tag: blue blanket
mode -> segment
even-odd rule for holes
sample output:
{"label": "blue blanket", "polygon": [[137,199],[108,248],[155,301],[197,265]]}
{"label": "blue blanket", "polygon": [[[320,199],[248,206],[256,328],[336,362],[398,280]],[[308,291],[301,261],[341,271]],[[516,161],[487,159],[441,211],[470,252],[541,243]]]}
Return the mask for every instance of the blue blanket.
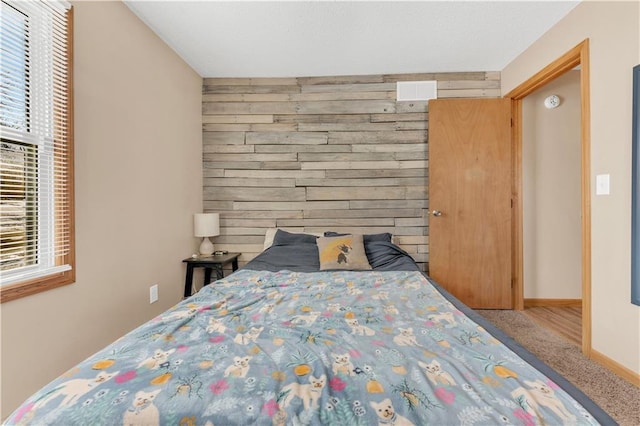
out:
{"label": "blue blanket", "polygon": [[317,272],[265,271],[241,270],[209,286],[125,336],[73,368],[32,396],[8,418],[7,424],[61,425],[116,424],[244,425],[249,424],[271,425],[276,424],[378,425],[599,424],[591,414],[571,396],[456,308],[418,271]]}

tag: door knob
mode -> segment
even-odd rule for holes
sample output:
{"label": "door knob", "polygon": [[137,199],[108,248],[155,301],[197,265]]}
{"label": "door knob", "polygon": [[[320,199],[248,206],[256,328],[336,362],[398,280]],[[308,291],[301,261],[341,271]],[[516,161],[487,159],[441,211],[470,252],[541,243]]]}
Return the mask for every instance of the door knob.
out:
{"label": "door knob", "polygon": [[442,212],[438,210],[433,210],[432,213],[432,215],[438,217],[442,215]]}

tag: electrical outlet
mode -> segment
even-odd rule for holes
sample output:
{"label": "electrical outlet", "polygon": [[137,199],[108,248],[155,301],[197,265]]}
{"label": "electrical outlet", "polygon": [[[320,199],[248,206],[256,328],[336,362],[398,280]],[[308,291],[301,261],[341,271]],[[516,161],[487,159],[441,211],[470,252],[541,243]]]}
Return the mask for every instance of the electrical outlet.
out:
{"label": "electrical outlet", "polygon": [[149,291],[150,305],[158,300],[158,286],[159,285],[155,284],[151,286]]}

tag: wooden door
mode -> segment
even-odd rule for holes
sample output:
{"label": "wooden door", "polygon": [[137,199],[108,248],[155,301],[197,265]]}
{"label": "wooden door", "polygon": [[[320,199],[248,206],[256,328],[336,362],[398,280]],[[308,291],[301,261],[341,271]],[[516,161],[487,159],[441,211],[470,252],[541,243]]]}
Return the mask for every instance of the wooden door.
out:
{"label": "wooden door", "polygon": [[511,107],[509,99],[443,99],[429,101],[429,273],[432,278],[467,305],[474,308],[512,309],[511,269],[512,222],[511,201]]}

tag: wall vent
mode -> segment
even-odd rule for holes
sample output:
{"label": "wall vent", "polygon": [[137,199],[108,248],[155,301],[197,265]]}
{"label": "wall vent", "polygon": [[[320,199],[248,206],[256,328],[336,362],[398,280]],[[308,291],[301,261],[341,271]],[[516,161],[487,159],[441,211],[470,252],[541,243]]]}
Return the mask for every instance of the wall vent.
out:
{"label": "wall vent", "polygon": [[397,82],[397,101],[423,101],[437,98],[437,81],[403,81],[401,82]]}

